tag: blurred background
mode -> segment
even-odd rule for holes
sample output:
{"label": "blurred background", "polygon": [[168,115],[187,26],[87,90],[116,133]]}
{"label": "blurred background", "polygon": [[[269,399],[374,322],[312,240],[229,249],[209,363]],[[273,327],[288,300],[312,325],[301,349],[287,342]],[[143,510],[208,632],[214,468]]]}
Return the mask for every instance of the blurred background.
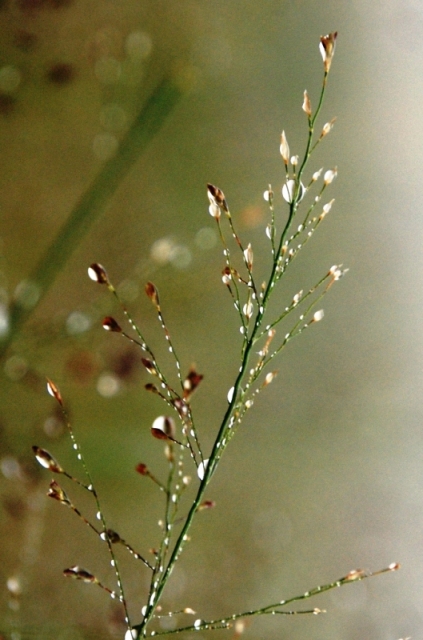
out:
{"label": "blurred background", "polygon": [[[269,182],[274,186],[280,217],[283,167],[279,153],[280,132],[286,130],[292,153],[302,153],[306,138],[306,118],[301,109],[304,88],[316,106],[322,75],[318,36],[338,29],[339,37],[320,125],[336,116],[336,127],[314,155],[309,170],[338,166],[338,177],[330,188],[336,204],[276,295],[284,307],[299,289],[309,287],[335,263],[351,270],[324,301],[325,319],[288,347],[278,363],[279,377],[260,397],[227,452],[206,496],[218,505],[200,516],[162,602],[165,611],[191,607],[205,619],[263,606],[341,577],[354,568],[376,570],[398,560],[402,571],[343,588],[308,602],[329,612],[323,616],[257,618],[247,627],[244,637],[395,640],[422,635],[423,560],[422,289],[422,105],[423,7],[421,1],[255,0],[143,0],[1,0],[0,5],[0,301],[3,311],[19,291],[81,196],[110,157],[155,86],[168,74],[192,85],[74,251],[63,270],[2,357],[0,395],[0,490],[1,494],[0,631],[5,639],[52,638],[63,640],[123,637],[121,610],[99,588],[63,578],[62,569],[78,563],[112,586],[113,578],[105,549],[76,516],[45,496],[51,476],[32,459],[31,444],[48,448],[72,474],[81,475],[55,402],[45,392],[45,375],[57,382],[99,491],[109,525],[143,554],[157,544],[163,497],[153,484],[133,470],[142,461],[164,478],[163,444],[150,437],[150,424],[165,408],[142,388],[150,380],[133,345],[101,329],[102,316],[109,314],[124,322],[112,296],[87,278],[88,264],[101,261],[166,369],[172,371],[159,325],[144,291],[145,282],[152,279],[160,290],[163,310],[185,373],[193,362],[205,378],[192,403],[205,450],[209,450],[239,364],[240,337],[237,317],[220,275],[224,265],[206,195],[206,181],[223,188],[244,244],[251,242],[260,276],[269,264],[269,247],[264,231],[269,215],[262,195]],[[132,620],[139,623],[149,572],[119,549]],[[80,508],[93,518],[93,508],[76,487],[66,487]],[[213,638],[233,637],[233,632],[215,631]]]}

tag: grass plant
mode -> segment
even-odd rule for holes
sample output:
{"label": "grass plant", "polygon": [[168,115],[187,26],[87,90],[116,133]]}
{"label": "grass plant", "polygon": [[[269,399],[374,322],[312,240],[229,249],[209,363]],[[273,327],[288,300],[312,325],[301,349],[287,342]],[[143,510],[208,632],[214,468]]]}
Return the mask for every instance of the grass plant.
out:
{"label": "grass plant", "polygon": [[[206,498],[206,492],[222,457],[247,413],[254,405],[259,395],[278,376],[273,363],[290,341],[318,323],[324,315],[320,304],[331,288],[347,272],[340,264],[326,269],[313,285],[294,294],[274,312],[268,307],[284,276],[329,213],[334,201],[325,197],[337,174],[336,168],[309,171],[309,159],[333,128],[334,119],[317,128],[335,48],[337,33],[320,37],[319,49],[323,60],[323,81],[314,110],[308,93],[304,92],[302,108],[307,122],[307,135],[302,155],[291,155],[286,132],[282,132],[280,147],[283,170],[282,191],[276,194],[269,184],[263,196],[269,205],[269,221],[265,230],[268,239],[272,265],[264,283],[256,281],[254,265],[261,258],[255,255],[252,246],[240,237],[226,197],[219,187],[208,184],[209,213],[214,218],[223,249],[222,279],[239,320],[240,342],[240,358],[238,372],[227,395],[227,408],[215,430],[214,443],[209,451],[203,449],[201,427],[196,423],[191,404],[191,396],[201,384],[202,374],[192,368],[185,374],[163,313],[158,290],[151,281],[146,284],[145,291],[153,306],[174,364],[178,384],[172,384],[168,374],[157,360],[153,349],[121,300],[105,268],[96,262],[88,270],[92,280],[106,287],[114,297],[129,328],[128,333],[114,317],[108,316],[103,321],[104,329],[120,335],[141,350],[142,363],[153,380],[144,388],[164,402],[167,414],[157,417],[151,428],[151,436],[163,441],[168,475],[161,481],[144,461],[137,466],[137,472],[158,487],[163,501],[159,536],[155,550],[138,552],[120,534],[108,527],[95,485],[67,414],[62,395],[54,382],[48,380],[48,390],[59,404],[65,418],[72,444],[85,476],[83,480],[72,477],[47,450],[37,446],[32,447],[40,464],[56,475],[62,475],[84,488],[93,498],[97,515],[95,523],[84,516],[55,478],[51,481],[48,495],[74,512],[106,545],[116,578],[115,588],[108,587],[88,569],[75,565],[64,570],[66,576],[96,585],[121,602],[126,629],[125,640],[205,630],[235,628],[236,638],[244,629],[246,619],[266,615],[280,616],[323,613],[322,609],[302,604],[321,593],[399,568],[397,562],[375,572],[354,569],[342,577],[295,596],[286,596],[275,602],[249,610],[222,615],[210,620],[199,618],[189,606],[164,614],[160,603],[173,569],[189,541],[192,523],[200,511],[212,507],[213,503]],[[131,619],[115,549],[122,545],[150,574],[149,587],[137,609],[142,609],[141,621]],[[158,622],[163,615],[173,616],[178,622],[174,629],[163,629]]]}

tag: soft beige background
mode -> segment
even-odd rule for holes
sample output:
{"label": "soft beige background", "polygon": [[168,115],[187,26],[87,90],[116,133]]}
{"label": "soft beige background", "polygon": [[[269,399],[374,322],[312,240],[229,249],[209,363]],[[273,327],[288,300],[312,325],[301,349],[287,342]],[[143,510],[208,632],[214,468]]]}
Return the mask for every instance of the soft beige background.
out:
{"label": "soft beige background", "polygon": [[[301,639],[388,640],[422,636],[423,559],[422,290],[422,218],[421,214],[423,5],[420,1],[304,0],[165,0],[72,0],[3,0],[0,10],[0,136],[1,295],[4,302],[31,270],[101,165],[103,156],[124,130],[165,70],[186,69],[196,78],[194,87],[127,178],[102,219],[94,225],[2,363],[0,419],[2,476],[0,630],[8,637],[69,639],[123,637],[111,621],[116,611],[100,589],[63,579],[61,569],[79,563],[111,583],[112,578],[102,546],[72,514],[45,497],[50,475],[35,467],[29,447],[35,443],[48,448],[72,471],[79,473],[66,436],[46,434],[55,407],[43,388],[46,374],[59,384],[104,503],[110,525],[141,551],[156,545],[161,501],[156,488],[134,473],[134,465],[142,460],[162,473],[161,444],[151,439],[148,426],[163,407],[141,389],[148,379],[139,364],[139,353],[99,326],[102,315],[117,312],[110,297],[87,279],[86,267],[95,260],[104,263],[157,352],[163,352],[163,338],[142,290],[146,279],[155,280],[184,370],[194,361],[206,378],[193,404],[206,448],[211,445],[238,363],[239,333],[230,300],[220,281],[221,249],[204,247],[204,229],[214,228],[207,210],[205,183],[209,180],[224,189],[245,242],[252,241],[257,263],[266,262],[265,209],[261,195],[268,182],[280,187],[283,172],[278,151],[280,131],[286,129],[293,153],[303,149],[306,123],[300,107],[305,87],[315,104],[321,76],[318,37],[337,28],[339,37],[322,123],[336,115],[337,125],[311,165],[338,166],[339,175],[331,191],[337,202],[321,231],[297,263],[286,295],[311,285],[331,264],[343,262],[351,270],[325,301],[326,320],[291,345],[279,362],[280,376],[259,400],[228,451],[208,495],[218,508],[201,516],[163,603],[165,610],[191,606],[205,619],[270,603],[340,577],[353,568],[377,569],[399,560],[403,570],[311,600],[310,605],[328,609],[326,616],[256,619],[244,637]],[[133,620],[137,622],[148,573],[121,553]],[[120,393],[111,398],[98,395],[97,384],[104,371],[123,371]],[[164,239],[177,248],[175,262],[161,265],[151,257],[154,243]],[[93,324],[87,332],[70,335],[72,316],[77,311]],[[5,581],[19,575],[22,587],[19,610],[9,595]],[[71,65],[62,83],[51,81],[52,68],[59,63]],[[143,33],[139,52],[128,49],[128,35]],[[77,505],[90,509],[72,488]],[[213,637],[233,637],[219,630]]]}

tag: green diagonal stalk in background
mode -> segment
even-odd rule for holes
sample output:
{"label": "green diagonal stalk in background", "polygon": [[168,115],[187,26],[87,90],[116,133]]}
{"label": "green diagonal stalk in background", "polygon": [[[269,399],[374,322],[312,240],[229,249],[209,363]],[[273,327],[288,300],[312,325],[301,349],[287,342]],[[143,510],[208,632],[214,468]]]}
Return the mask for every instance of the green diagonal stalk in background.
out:
{"label": "green diagonal stalk in background", "polygon": [[116,154],[107,161],[91,185],[78,201],[64,224],[28,278],[27,283],[37,294],[32,304],[21,304],[18,299],[12,301],[9,311],[9,328],[7,334],[0,338],[0,357],[4,353],[36,307],[38,303],[47,292],[58,274],[62,270],[71,254],[79,244],[93,223],[103,211],[118,187],[148,144],[160,129],[186,90],[173,79],[165,78],[155,89],[137,116],[120,144]]}

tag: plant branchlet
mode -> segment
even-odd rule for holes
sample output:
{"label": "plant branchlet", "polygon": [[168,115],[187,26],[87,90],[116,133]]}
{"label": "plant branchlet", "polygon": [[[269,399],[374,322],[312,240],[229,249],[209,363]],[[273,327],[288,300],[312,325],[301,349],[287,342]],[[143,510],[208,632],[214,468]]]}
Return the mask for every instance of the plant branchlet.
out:
{"label": "plant branchlet", "polygon": [[[335,48],[337,33],[332,33],[319,39],[323,63],[323,78],[321,91],[314,112],[308,92],[304,91],[302,108],[307,117],[308,127],[303,155],[291,155],[287,134],[282,130],[280,149],[283,165],[281,200],[269,185],[263,195],[269,206],[269,220],[265,231],[270,243],[271,266],[265,283],[257,282],[253,266],[259,259],[250,243],[245,243],[238,234],[228,201],[220,187],[208,183],[209,214],[214,218],[222,244],[224,261],[222,280],[228,291],[239,320],[240,342],[240,362],[237,375],[227,394],[227,407],[218,428],[210,451],[205,451],[201,442],[201,431],[195,422],[190,401],[204,377],[192,366],[185,374],[166,323],[157,287],[151,282],[146,283],[145,291],[153,306],[175,368],[177,381],[174,385],[159,363],[152,348],[122,302],[104,267],[96,263],[89,266],[89,276],[96,282],[104,285],[115,298],[130,329],[128,334],[122,327],[122,323],[109,316],[103,320],[103,328],[121,336],[141,350],[141,363],[153,379],[144,387],[163,401],[168,415],[158,416],[151,427],[151,436],[163,442],[168,476],[160,480],[144,461],[136,465],[136,471],[155,485],[163,500],[163,514],[160,524],[160,535],[156,548],[142,555],[106,524],[98,495],[68,419],[61,394],[56,385],[48,380],[48,388],[63,412],[74,450],[83,468],[86,480],[82,481],[67,473],[56,459],[45,449],[34,447],[34,453],[40,464],[56,475],[62,474],[88,491],[95,501],[98,521],[95,525],[82,514],[56,480],[52,480],[48,495],[69,508],[107,545],[111,563],[115,570],[117,589],[108,588],[88,570],[75,566],[64,570],[65,575],[100,587],[123,604],[127,632],[124,639],[129,640],[181,632],[235,627],[236,637],[244,630],[246,618],[263,615],[321,614],[320,608],[292,609],[294,605],[329,590],[400,568],[396,562],[377,572],[353,570],[340,579],[293,597],[255,609],[207,620],[199,617],[187,625],[184,616],[198,615],[189,607],[167,614],[182,617],[180,625],[170,631],[158,627],[157,620],[164,615],[159,604],[171,573],[187,542],[192,523],[198,513],[214,506],[214,501],[205,498],[205,492],[229,443],[258,396],[276,378],[275,359],[291,340],[322,320],[324,314],[320,304],[330,289],[348,271],[340,265],[333,265],[312,285],[289,295],[288,302],[276,312],[270,311],[269,302],[282,278],[331,210],[334,200],[322,201],[337,174],[336,168],[320,169],[305,177],[311,155],[332,129],[335,119],[325,123],[316,138],[314,131],[322,106]],[[140,621],[131,621],[115,553],[115,546],[122,546],[150,572],[150,581]],[[182,496],[190,483],[195,487],[195,496],[188,511],[182,512]],[[235,268],[232,252],[240,253],[242,269]],[[281,205],[286,210],[279,214]]]}

